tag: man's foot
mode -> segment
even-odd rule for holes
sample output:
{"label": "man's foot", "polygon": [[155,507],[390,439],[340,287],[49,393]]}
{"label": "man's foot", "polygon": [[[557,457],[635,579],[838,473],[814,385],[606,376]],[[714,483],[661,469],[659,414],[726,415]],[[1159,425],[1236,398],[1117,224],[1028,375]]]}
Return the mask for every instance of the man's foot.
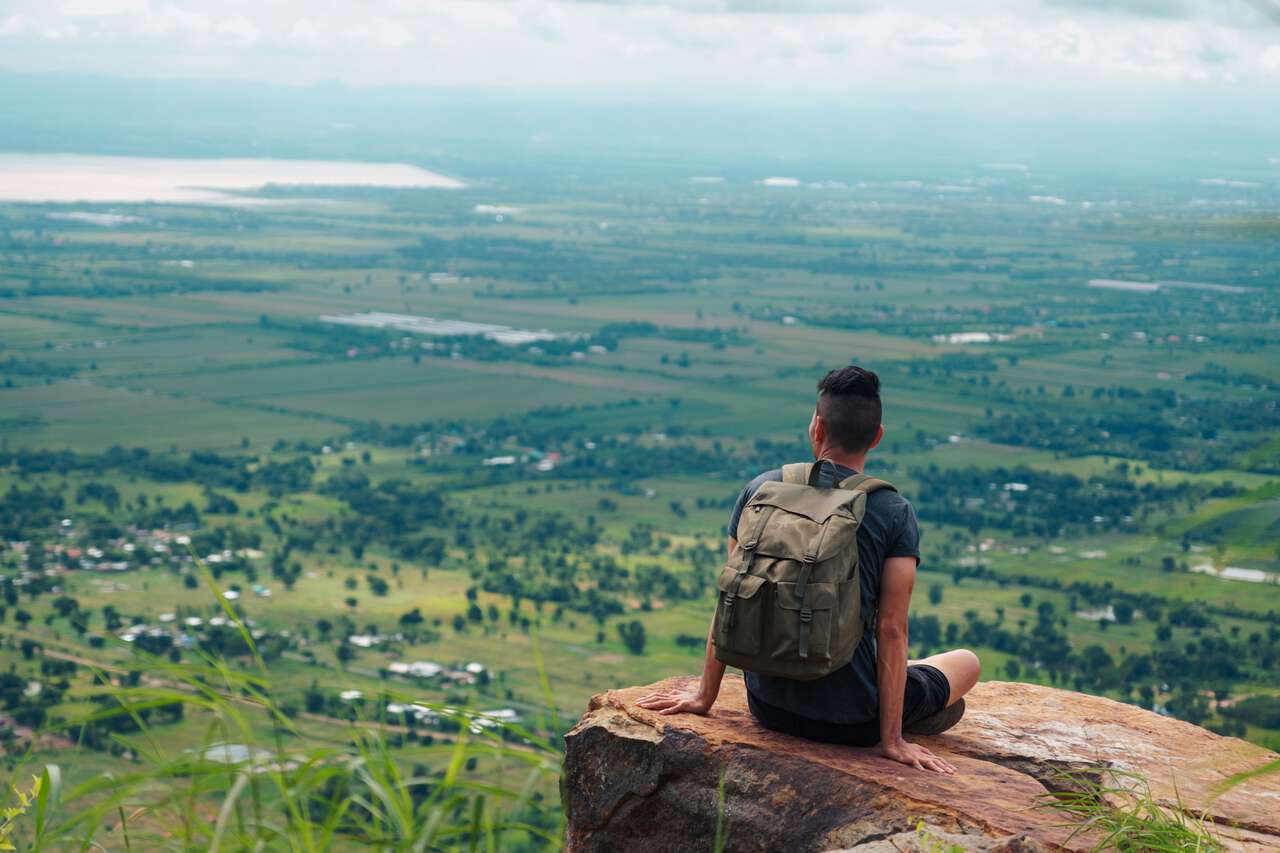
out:
{"label": "man's foot", "polygon": [[961,698],[953,704],[929,716],[903,727],[903,733],[929,736],[941,734],[956,725],[964,715],[965,707],[965,698]]}

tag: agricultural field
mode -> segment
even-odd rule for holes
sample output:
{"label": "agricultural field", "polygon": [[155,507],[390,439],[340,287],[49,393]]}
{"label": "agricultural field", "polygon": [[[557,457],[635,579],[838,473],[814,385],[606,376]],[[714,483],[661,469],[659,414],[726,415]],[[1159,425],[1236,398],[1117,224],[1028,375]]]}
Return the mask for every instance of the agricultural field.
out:
{"label": "agricultural field", "polygon": [[[984,678],[1037,681],[1110,696],[1277,748],[1280,735],[1280,201],[1275,180],[1246,189],[1153,178],[1117,186],[1087,177],[954,165],[912,181],[886,181],[844,166],[785,187],[743,177],[700,183],[681,161],[638,157],[572,182],[477,161],[452,169],[465,187],[249,192],[257,204],[0,204],[0,652],[5,760],[59,761],[74,780],[130,765],[145,749],[131,730],[83,720],[102,681],[168,688],[181,679],[164,668],[220,658],[264,669],[274,698],[312,738],[339,738],[354,717],[383,719],[411,751],[458,736],[458,722],[411,708],[447,705],[516,721],[554,743],[598,691],[699,671],[729,510],[741,486],[759,471],[802,459],[817,378],[852,361],[882,376],[887,436],[869,464],[914,502],[924,532],[912,621],[913,654],[967,645],[984,658]],[[503,326],[510,335],[443,335],[322,320],[372,312]],[[151,718],[166,750],[194,749],[205,742],[198,715],[168,720],[160,707]],[[1140,290],[1095,285],[1108,279],[1157,285]],[[436,769],[448,751],[421,759]]]}

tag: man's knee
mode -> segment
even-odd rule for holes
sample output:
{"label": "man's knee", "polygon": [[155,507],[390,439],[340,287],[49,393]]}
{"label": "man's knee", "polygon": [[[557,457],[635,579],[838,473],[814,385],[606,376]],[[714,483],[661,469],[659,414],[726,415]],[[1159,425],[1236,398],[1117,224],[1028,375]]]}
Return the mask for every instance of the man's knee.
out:
{"label": "man's knee", "polygon": [[960,662],[967,672],[971,672],[974,682],[981,676],[981,662],[977,654],[968,649],[959,649],[952,653],[959,658]]}
{"label": "man's knee", "polygon": [[948,659],[946,668],[949,677],[952,682],[953,694],[952,698],[956,699],[965,694],[975,686],[981,676],[981,661],[973,651],[966,649],[957,649],[945,654]]}

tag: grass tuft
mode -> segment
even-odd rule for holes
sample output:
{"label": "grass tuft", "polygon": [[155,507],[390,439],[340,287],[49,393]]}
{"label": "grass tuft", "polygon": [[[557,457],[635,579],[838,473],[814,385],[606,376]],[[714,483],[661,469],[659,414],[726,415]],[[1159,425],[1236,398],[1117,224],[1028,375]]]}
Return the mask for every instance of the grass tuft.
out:
{"label": "grass tuft", "polygon": [[1093,851],[1108,851],[1166,853],[1213,853],[1223,850],[1223,845],[1214,834],[1212,820],[1204,813],[1196,814],[1185,807],[1176,789],[1173,804],[1162,803],[1154,796],[1146,779],[1139,774],[1111,769],[1098,778],[1084,773],[1063,773],[1063,791],[1045,795],[1040,805],[1060,811],[1070,817],[1071,840],[1084,835],[1094,841]]}

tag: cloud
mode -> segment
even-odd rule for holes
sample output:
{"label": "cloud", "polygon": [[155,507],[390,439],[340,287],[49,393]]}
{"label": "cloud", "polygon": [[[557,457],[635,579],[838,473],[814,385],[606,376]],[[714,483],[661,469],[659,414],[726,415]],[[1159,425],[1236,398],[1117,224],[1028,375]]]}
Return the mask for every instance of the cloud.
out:
{"label": "cloud", "polygon": [[1254,28],[1269,25],[1280,25],[1280,0],[1042,0],[1048,8],[1093,14],[1103,17],[1128,17],[1173,20],[1196,20],[1216,23],[1226,26]]}
{"label": "cloud", "polygon": [[934,87],[1107,88],[1154,83],[1260,89],[1280,85],[1273,50],[1276,33],[1260,10],[1280,0],[922,0],[906,4],[877,0],[456,0],[329,0],[5,0],[7,17],[0,17],[0,62],[12,69],[116,72],[123,67],[152,74],[252,77],[289,82],[339,79],[345,82],[515,87],[562,86],[658,86],[693,91],[708,90],[825,92],[919,90]]}
{"label": "cloud", "polygon": [[150,13],[150,0],[66,0],[57,7],[61,15],[65,17],[104,17],[130,15],[144,15]]}
{"label": "cloud", "polygon": [[214,26],[214,31],[219,35],[246,44],[251,44],[258,41],[262,36],[262,31],[249,19],[241,14],[218,21]]}
{"label": "cloud", "polygon": [[699,14],[779,14],[792,15],[815,14],[855,14],[875,10],[882,5],[870,0],[570,0],[581,5],[601,5],[619,7],[658,7]]}
{"label": "cloud", "polygon": [[1071,10],[1118,15],[1129,15],[1154,18],[1177,19],[1193,17],[1196,12],[1194,3],[1183,0],[1045,0],[1048,6]]}
{"label": "cloud", "polygon": [[1274,26],[1280,27],[1280,0],[1246,0],[1248,4],[1254,8],[1264,19],[1268,21]]}
{"label": "cloud", "polygon": [[1269,45],[1259,56],[1258,61],[1259,67],[1265,71],[1276,74],[1280,74],[1280,43]]}
{"label": "cloud", "polygon": [[10,15],[0,19],[0,39],[8,37],[18,36],[26,33],[29,27],[29,22],[25,17],[17,15]]}

